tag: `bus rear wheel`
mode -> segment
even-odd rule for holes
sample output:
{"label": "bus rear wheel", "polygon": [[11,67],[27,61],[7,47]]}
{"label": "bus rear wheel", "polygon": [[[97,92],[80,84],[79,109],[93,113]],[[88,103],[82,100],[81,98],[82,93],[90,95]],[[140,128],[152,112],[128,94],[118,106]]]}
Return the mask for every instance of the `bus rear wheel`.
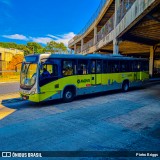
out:
{"label": "bus rear wheel", "polygon": [[129,82],[125,81],[124,81],[122,85],[122,89],[125,93],[126,92],[129,90]]}
{"label": "bus rear wheel", "polygon": [[68,103],[69,102],[73,101],[74,97],[74,91],[71,89],[65,89],[63,94],[63,98],[64,102]]}

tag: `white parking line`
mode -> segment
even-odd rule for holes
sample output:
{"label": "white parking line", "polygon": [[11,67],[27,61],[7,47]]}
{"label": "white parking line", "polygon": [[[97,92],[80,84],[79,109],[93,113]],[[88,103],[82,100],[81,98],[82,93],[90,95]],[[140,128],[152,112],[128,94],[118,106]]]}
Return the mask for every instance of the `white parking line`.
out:
{"label": "white parking line", "polygon": [[20,83],[16,81],[11,81],[13,82],[0,82],[0,84],[9,83]]}

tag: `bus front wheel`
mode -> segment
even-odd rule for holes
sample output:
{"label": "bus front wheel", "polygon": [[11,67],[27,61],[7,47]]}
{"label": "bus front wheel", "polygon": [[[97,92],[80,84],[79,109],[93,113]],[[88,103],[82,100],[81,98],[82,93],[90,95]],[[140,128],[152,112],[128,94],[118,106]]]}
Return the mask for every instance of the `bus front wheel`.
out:
{"label": "bus front wheel", "polygon": [[126,92],[129,90],[129,82],[128,81],[124,81],[122,85],[122,89],[125,93]]}
{"label": "bus front wheel", "polygon": [[74,91],[73,90],[68,88],[69,89],[65,89],[63,94],[63,98],[64,102],[67,102],[65,103],[73,101],[74,97]]}

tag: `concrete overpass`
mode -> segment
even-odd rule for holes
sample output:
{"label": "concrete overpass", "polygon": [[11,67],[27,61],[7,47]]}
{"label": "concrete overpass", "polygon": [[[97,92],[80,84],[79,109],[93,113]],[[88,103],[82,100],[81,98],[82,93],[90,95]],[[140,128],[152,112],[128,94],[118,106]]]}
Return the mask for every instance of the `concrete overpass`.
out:
{"label": "concrete overpass", "polygon": [[69,41],[69,48],[73,50],[76,53],[87,54],[96,52],[105,53],[121,54],[126,55],[140,57],[150,57],[150,74],[152,77],[153,73],[154,59],[160,58],[160,0],[102,0],[100,5],[97,10],[97,11],[89,22],[81,32]]}

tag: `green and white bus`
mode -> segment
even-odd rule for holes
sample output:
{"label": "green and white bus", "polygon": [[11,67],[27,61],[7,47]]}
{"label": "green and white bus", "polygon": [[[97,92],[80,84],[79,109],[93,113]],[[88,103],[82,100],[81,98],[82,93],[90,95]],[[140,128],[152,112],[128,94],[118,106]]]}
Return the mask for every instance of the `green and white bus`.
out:
{"label": "green and white bus", "polygon": [[118,89],[122,89],[124,91],[128,91],[130,87],[134,87],[143,85],[143,83],[149,79],[149,64],[147,59],[126,57],[119,55],[103,55],[99,54],[85,55],[47,54],[40,54],[36,55],[31,55],[25,56],[24,60],[22,64],[20,83],[20,93],[22,98],[34,102],[39,102],[56,99],[62,99],[66,102],[72,101],[76,96]]}

